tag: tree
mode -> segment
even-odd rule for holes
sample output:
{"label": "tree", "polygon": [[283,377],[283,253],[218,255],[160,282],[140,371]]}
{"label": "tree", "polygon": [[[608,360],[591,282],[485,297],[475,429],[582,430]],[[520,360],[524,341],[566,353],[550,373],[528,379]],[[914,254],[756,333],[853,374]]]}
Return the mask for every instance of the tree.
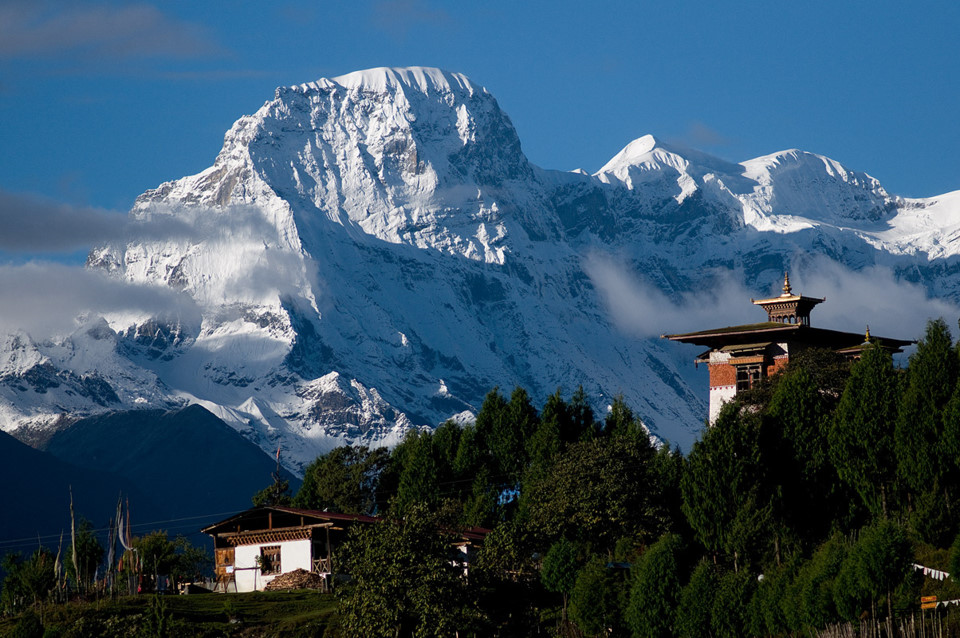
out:
{"label": "tree", "polygon": [[488,452],[485,448],[484,438],[479,434],[475,425],[469,425],[464,427],[459,438],[457,449],[453,464],[453,469],[455,476],[460,477],[475,476],[482,466],[489,470],[492,465]]}
{"label": "tree", "polygon": [[[475,419],[475,431],[471,443],[474,447],[471,456],[477,457],[477,462],[483,462],[486,457],[491,458],[497,466],[495,470],[498,474],[501,470],[494,447],[505,447],[494,443],[497,433],[506,430],[504,423],[509,417],[507,403],[500,391],[498,386],[487,394]],[[463,462],[458,464],[465,469]]]}
{"label": "tree", "polygon": [[909,573],[910,560],[912,555],[911,544],[903,527],[888,519],[882,519],[873,524],[860,530],[859,537],[844,557],[834,587],[834,600],[839,615],[846,620],[854,620],[868,610],[876,618],[876,603],[886,604],[888,618],[893,614],[893,592],[901,586]]}
{"label": "tree", "polygon": [[149,609],[144,618],[144,630],[147,636],[159,638],[166,638],[170,635],[171,615],[166,605],[165,599],[156,592],[151,600]]}
{"label": "tree", "polygon": [[747,626],[749,604],[756,587],[756,577],[747,570],[742,570],[738,572],[729,572],[721,577],[711,610],[711,627],[713,635],[717,638],[744,638],[748,635]]}
{"label": "tree", "polygon": [[649,436],[641,422],[634,414],[632,410],[626,404],[621,393],[615,397],[606,416],[603,433],[607,436],[645,437]]}
{"label": "tree", "polygon": [[589,404],[588,398],[581,384],[571,397],[569,405],[574,431],[578,433],[579,440],[586,440],[596,437],[600,431],[599,425],[596,421],[593,411]]}
{"label": "tree", "polygon": [[204,548],[195,546],[190,543],[188,538],[182,535],[178,535],[173,541],[175,556],[170,572],[176,582],[198,582],[208,575],[213,565],[213,560]]}
{"label": "tree", "polygon": [[394,452],[394,457],[400,464],[399,478],[397,492],[391,507],[398,513],[403,514],[415,505],[422,504],[436,505],[439,501],[439,488],[438,465],[435,458],[431,433],[411,429],[404,438],[403,448]]}
{"label": "tree", "polygon": [[[802,625],[808,628],[821,629],[827,625],[838,621],[841,617],[836,607],[834,592],[836,579],[840,572],[848,551],[847,543],[842,535],[834,534],[820,546],[810,559],[801,568],[788,593],[788,598],[797,611],[796,615]],[[803,627],[794,627],[797,631]]]}
{"label": "tree", "polygon": [[408,510],[405,520],[385,520],[377,524],[353,527],[340,553],[339,570],[351,577],[349,584],[340,589],[339,600],[343,635],[368,637],[419,636],[449,636],[458,630],[462,631],[475,619],[466,592],[467,582],[463,577],[463,569],[452,562],[454,537],[422,504],[414,504]]}
{"label": "tree", "polygon": [[674,626],[681,590],[680,580],[682,545],[680,537],[674,534],[668,534],[663,536],[642,555],[632,574],[633,580],[626,616],[635,638],[669,638],[674,635]]}
{"label": "tree", "polygon": [[900,525],[888,520],[882,520],[862,531],[860,538],[853,552],[860,581],[875,599],[886,599],[888,617],[892,617],[892,594],[904,579],[908,573],[912,550],[910,542],[905,531]]}
{"label": "tree", "polygon": [[624,628],[623,613],[624,598],[627,590],[622,570],[609,567],[606,558],[595,556],[580,570],[572,592],[570,602],[570,617],[585,634],[592,636],[611,634],[616,635]]}
{"label": "tree", "polygon": [[485,466],[479,469],[473,481],[470,493],[463,505],[463,520],[466,525],[480,527],[492,527],[496,522],[496,515],[498,508],[499,492],[490,477],[490,470]]}
{"label": "tree", "polygon": [[769,520],[769,508],[760,489],[762,482],[760,458],[758,418],[754,412],[743,410],[736,400],[724,406],[714,425],[705,431],[701,440],[695,443],[688,457],[681,483],[683,498],[683,511],[696,537],[715,557],[722,552],[731,558],[735,569],[759,553]]}
{"label": "tree", "polygon": [[302,484],[293,501],[295,507],[320,510],[328,509],[336,512],[356,514],[371,514],[376,508],[376,497],[377,479],[389,460],[389,451],[385,448],[370,450],[367,446],[340,446],[319,457],[307,466]]}
{"label": "tree", "polygon": [[9,635],[10,638],[42,638],[44,635],[44,629],[40,618],[32,611],[26,611],[20,618]]}
{"label": "tree", "polygon": [[[539,576],[541,564],[523,520],[523,512],[518,512],[515,516],[499,523],[485,539],[478,552],[469,574],[470,594],[476,600],[483,623],[475,636],[529,636],[540,632],[541,616],[538,609],[543,602],[543,592],[536,584]],[[459,635],[469,635],[465,630]]]}
{"label": "tree", "polygon": [[624,536],[638,534],[647,538],[657,538],[661,532],[653,515],[650,496],[652,485],[650,464],[655,452],[647,439],[621,438],[596,439],[571,445],[559,456],[550,471],[533,483],[521,497],[528,513],[531,530],[548,543],[563,536],[574,541],[593,543],[594,550],[612,549],[617,539]]}
{"label": "tree", "polygon": [[897,415],[897,378],[890,353],[875,345],[864,349],[861,359],[852,366],[850,376],[839,402],[828,437],[831,459],[841,479],[853,488],[869,511],[875,516],[887,516],[890,508],[890,500],[895,491],[896,473],[890,470],[897,466],[894,451],[894,431]]}
{"label": "tree", "polygon": [[159,585],[159,575],[171,575],[176,559],[176,546],[169,539],[165,531],[153,531],[145,535],[133,539],[133,547],[137,550],[144,572],[153,575],[154,586]]}
{"label": "tree", "polygon": [[675,622],[676,635],[680,638],[704,638],[710,635],[711,629],[711,612],[713,605],[713,600],[719,585],[719,579],[716,566],[710,561],[702,560],[694,570],[687,585],[680,591]]}
{"label": "tree", "polygon": [[651,465],[655,487],[651,490],[652,510],[659,521],[658,525],[662,530],[680,534],[684,539],[689,540],[693,539],[693,534],[685,517],[682,510],[682,500],[681,483],[685,468],[685,460],[679,447],[672,449],[665,442],[656,452]]}
{"label": "tree", "polygon": [[901,399],[895,434],[895,442],[899,473],[908,486],[915,492],[935,491],[944,494],[944,504],[948,511],[953,507],[942,480],[947,463],[942,454],[943,449],[940,440],[943,429],[942,411],[952,395],[957,383],[959,360],[953,347],[951,333],[942,318],[928,322],[924,337],[918,342],[916,352],[910,357],[906,385]]}
{"label": "tree", "polygon": [[756,636],[776,636],[786,634],[794,628],[788,620],[793,618],[794,605],[786,591],[796,570],[795,566],[796,560],[792,560],[777,567],[771,567],[765,570],[758,583],[749,608],[749,624],[750,634]]}
{"label": "tree", "polygon": [[[517,485],[527,461],[526,443],[539,426],[539,418],[524,388],[516,387],[508,404],[501,405],[495,400],[491,401],[490,409],[494,411],[491,416],[489,430],[486,437],[491,453],[496,461],[499,472],[503,477],[502,483],[507,486]],[[481,429],[480,414],[478,414],[477,428]],[[489,407],[486,400],[480,412]]]}
{"label": "tree", "polygon": [[[941,447],[941,457],[944,461],[943,474],[943,485],[953,487],[960,484],[960,381],[959,379],[943,412],[943,430],[939,443]],[[955,501],[955,495],[951,494],[951,501]]]}
{"label": "tree", "polygon": [[539,424],[536,430],[527,442],[527,452],[531,468],[535,467],[541,469],[548,467],[555,455],[559,454],[561,450],[570,439],[565,439],[573,429],[573,424],[568,408],[558,391],[548,397],[541,414]]}
{"label": "tree", "polygon": [[854,545],[846,555],[835,580],[833,592],[834,596],[834,604],[838,614],[842,620],[853,622],[874,610],[874,603],[866,583],[863,582],[859,563],[859,556]]}
{"label": "tree", "polygon": [[541,571],[541,582],[548,591],[561,594],[563,602],[562,619],[566,623],[567,617],[567,607],[568,597],[575,585],[578,572],[577,548],[574,544],[562,538],[551,546],[543,560]]}
{"label": "tree", "polygon": [[[99,566],[103,560],[105,551],[94,533],[93,527],[89,520],[81,518],[76,533],[76,561],[73,560],[73,548],[68,546],[65,553],[66,572],[68,577],[72,578],[76,586],[80,591],[84,591],[92,582]],[[74,569],[74,562],[76,563],[78,573]]]}
{"label": "tree", "polygon": [[492,581],[502,578],[503,574],[510,573],[515,580],[530,581],[536,578],[539,568],[536,558],[535,543],[522,510],[518,515],[499,524],[487,535],[478,553],[476,564],[479,570]]}
{"label": "tree", "polygon": [[808,547],[820,541],[838,521],[844,521],[850,513],[850,502],[856,495],[840,481],[830,457],[828,440],[834,407],[840,396],[819,386],[811,369],[821,359],[832,360],[832,353],[825,353],[817,359],[807,358],[811,367],[795,365],[782,374],[774,388],[769,403],[763,413],[760,435],[760,446],[765,498],[770,501],[775,545],[774,552],[778,564],[784,552],[784,541],[802,542],[801,547]]}
{"label": "tree", "polygon": [[529,462],[522,478],[521,493],[531,490],[538,481],[542,481],[550,470],[560,454],[569,444],[579,440],[580,435],[569,406],[564,402],[559,389],[548,398],[541,413],[538,427],[528,441],[526,446]]}
{"label": "tree", "polygon": [[0,606],[4,612],[12,614],[18,612],[27,606],[37,604],[47,599],[56,585],[54,566],[55,557],[47,548],[39,547],[26,560],[18,553],[11,553],[4,556],[0,569],[5,575],[0,593]]}
{"label": "tree", "polygon": [[447,420],[434,430],[432,439],[434,454],[437,463],[438,473],[438,480],[452,497],[462,500],[469,491],[470,483],[459,479],[466,478],[456,473],[455,469],[456,459],[463,430],[459,424],[451,420]]}
{"label": "tree", "polygon": [[[960,575],[960,533],[955,538],[950,549],[949,558],[948,573],[955,575]],[[958,580],[955,576],[953,580]]]}
{"label": "tree", "polygon": [[251,499],[253,505],[258,507],[265,506],[289,506],[292,502],[292,497],[288,479],[281,479],[275,476],[273,484],[264,488],[253,495]]}

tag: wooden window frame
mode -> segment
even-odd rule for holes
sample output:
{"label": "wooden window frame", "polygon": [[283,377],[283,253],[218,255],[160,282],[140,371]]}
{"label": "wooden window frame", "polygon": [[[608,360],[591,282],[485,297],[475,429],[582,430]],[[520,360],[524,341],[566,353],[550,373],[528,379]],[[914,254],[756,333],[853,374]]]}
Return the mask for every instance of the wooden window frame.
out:
{"label": "wooden window frame", "polygon": [[[280,545],[260,546],[260,572],[264,575],[272,575],[282,573],[281,558],[282,551]],[[264,569],[263,565],[265,560],[265,556],[269,569]]]}

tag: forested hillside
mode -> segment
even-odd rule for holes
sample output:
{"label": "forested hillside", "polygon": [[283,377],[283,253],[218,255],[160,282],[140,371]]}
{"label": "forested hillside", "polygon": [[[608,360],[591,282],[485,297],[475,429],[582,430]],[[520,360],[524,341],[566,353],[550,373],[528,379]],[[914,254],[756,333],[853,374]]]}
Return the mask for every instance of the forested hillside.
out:
{"label": "forested hillside", "polygon": [[[527,636],[554,632],[561,636],[704,637],[813,635],[827,627],[850,636],[869,627],[899,636],[900,627],[918,620],[921,595],[957,603],[960,587],[949,574],[960,573],[960,351],[944,321],[931,321],[906,369],[897,368],[886,351],[874,343],[853,363],[827,350],[809,350],[793,357],[785,371],[738,395],[686,455],[668,445],[655,446],[639,417],[619,398],[601,416],[594,413],[582,388],[567,398],[559,389],[537,410],[524,389],[489,392],[473,424],[446,423],[435,430],[412,430],[394,449],[341,446],[311,462],[296,496],[269,488],[256,495],[259,502],[283,502],[306,508],[382,515],[380,524],[355,527],[336,557],[338,610],[329,632],[345,636]],[[466,573],[451,548],[468,528],[473,537],[486,536]],[[946,616],[946,630],[960,631],[956,618]],[[6,581],[2,601],[12,601]]]}
{"label": "forested hillside", "polygon": [[[567,400],[559,390],[538,411],[519,387],[508,398],[496,389],[488,395],[474,425],[445,424],[434,432],[412,432],[394,451],[340,448],[312,463],[294,503],[302,506],[385,513],[392,522],[357,534],[342,569],[367,575],[342,593],[344,632],[348,635],[448,635],[455,627],[464,635],[530,635],[545,623],[571,635],[719,637],[797,634],[839,623],[897,622],[918,610],[920,594],[940,594],[940,600],[960,598],[960,587],[950,579],[928,579],[913,564],[956,573],[957,551],[952,549],[960,521],[960,389],[957,384],[960,355],[943,320],[930,322],[906,370],[898,369],[882,347],[869,347],[853,365],[830,352],[811,350],[793,358],[785,372],[737,398],[685,456],[667,445],[655,448],[637,416],[619,399],[598,419],[580,390]],[[445,544],[424,542],[423,526],[449,530],[466,525],[492,528],[468,579],[443,577]],[[392,560],[403,566],[395,570],[376,567]]]}

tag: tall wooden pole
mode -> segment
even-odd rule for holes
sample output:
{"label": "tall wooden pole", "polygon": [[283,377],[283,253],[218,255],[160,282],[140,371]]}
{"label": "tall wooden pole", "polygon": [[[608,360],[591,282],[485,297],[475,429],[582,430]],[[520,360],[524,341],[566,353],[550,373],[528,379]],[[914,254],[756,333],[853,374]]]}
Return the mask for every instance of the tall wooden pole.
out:
{"label": "tall wooden pole", "polygon": [[72,492],[72,484],[70,487],[70,504],[71,526],[71,533],[72,555],[71,557],[74,570],[75,578],[77,584],[78,592],[80,589],[80,577],[78,568],[76,542],[76,534],[75,523],[74,506]]}
{"label": "tall wooden pole", "polygon": [[63,592],[65,577],[63,573],[62,564],[61,560],[64,531],[61,529],[61,533],[56,557],[54,567],[54,572],[56,583],[55,589],[56,593],[56,602],[61,602],[60,598]]}

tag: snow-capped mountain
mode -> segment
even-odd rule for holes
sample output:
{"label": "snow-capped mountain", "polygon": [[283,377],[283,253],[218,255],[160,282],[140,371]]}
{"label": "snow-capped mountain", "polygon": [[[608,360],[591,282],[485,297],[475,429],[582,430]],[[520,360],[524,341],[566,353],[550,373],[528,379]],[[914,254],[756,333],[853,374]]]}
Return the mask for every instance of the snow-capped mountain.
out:
{"label": "snow-capped mountain", "polygon": [[37,343],[26,332],[10,336],[0,347],[0,427],[47,427],[63,414],[84,415],[106,410],[200,403],[271,453],[279,443],[292,470],[339,443],[393,444],[408,428],[470,416],[490,388],[526,387],[538,403],[559,387],[568,395],[580,384],[601,408],[620,392],[656,435],[687,447],[703,425],[706,398],[686,355],[655,339],[625,332],[610,310],[609,292],[588,265],[599,253],[655,286],[662,300],[676,299],[730,276],[754,290],[768,290],[802,255],[817,254],[855,269],[882,264],[952,301],[960,300],[960,278],[954,274],[960,249],[960,193],[913,201],[889,195],[875,179],[821,156],[792,149],[737,164],[644,137],[630,143],[594,175],[540,169],[525,158],[515,129],[490,92],[461,75],[428,68],[380,69],[280,89],[260,110],[235,122],[211,168],[143,193],[130,213],[136,220],[168,215],[204,231],[183,237],[100,246],[89,253],[88,266],[129,282],[167,286],[192,297],[202,317],[110,315],[88,320],[72,334]]}

